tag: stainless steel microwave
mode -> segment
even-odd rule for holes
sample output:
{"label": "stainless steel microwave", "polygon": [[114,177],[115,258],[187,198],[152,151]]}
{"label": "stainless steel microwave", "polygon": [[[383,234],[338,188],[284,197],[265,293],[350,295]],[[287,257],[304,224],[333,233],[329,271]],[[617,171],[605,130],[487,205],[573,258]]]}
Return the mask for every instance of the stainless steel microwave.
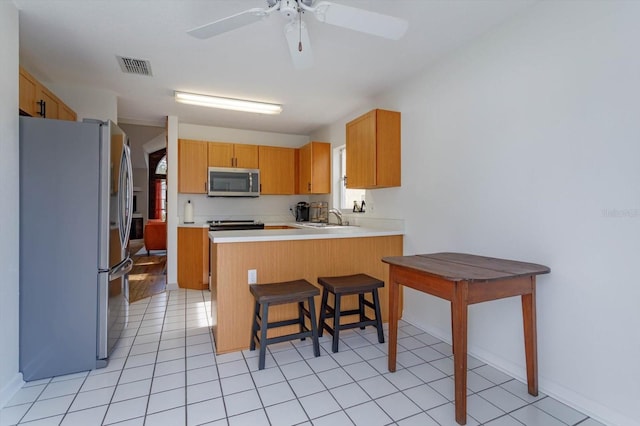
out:
{"label": "stainless steel microwave", "polygon": [[256,169],[226,168],[224,167],[208,167],[208,196],[215,197],[258,197],[260,194],[260,171]]}

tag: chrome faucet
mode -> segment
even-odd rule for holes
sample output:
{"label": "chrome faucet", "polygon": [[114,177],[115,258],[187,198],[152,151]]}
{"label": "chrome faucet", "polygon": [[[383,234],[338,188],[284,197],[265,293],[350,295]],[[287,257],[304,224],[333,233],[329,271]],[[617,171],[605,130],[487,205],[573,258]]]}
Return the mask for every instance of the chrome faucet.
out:
{"label": "chrome faucet", "polygon": [[332,213],[336,216],[338,221],[338,225],[343,225],[342,214],[338,209],[333,208],[329,210],[329,215]]}

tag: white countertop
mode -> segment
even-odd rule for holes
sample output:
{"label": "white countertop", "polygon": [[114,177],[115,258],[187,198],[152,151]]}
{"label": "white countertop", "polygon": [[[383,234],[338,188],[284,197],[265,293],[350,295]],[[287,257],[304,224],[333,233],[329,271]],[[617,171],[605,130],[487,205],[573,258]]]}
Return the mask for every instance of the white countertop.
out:
{"label": "white countertop", "polygon": [[321,239],[350,238],[375,237],[385,236],[404,235],[404,230],[364,226],[339,226],[323,228],[318,228],[301,225],[297,223],[287,223],[271,224],[264,224],[267,226],[274,226],[283,225],[295,227],[297,229],[276,229],[219,231],[209,232],[209,238],[214,243],[232,243],[245,242],[278,241]]}
{"label": "white countertop", "polygon": [[180,222],[178,226],[179,227],[199,228],[209,228],[209,224],[205,222],[200,222],[188,223]]}

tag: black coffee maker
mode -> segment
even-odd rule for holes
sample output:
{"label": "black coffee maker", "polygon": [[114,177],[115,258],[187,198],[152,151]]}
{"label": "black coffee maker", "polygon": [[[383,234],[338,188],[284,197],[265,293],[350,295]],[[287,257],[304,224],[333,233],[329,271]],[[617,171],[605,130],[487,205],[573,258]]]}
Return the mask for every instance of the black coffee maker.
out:
{"label": "black coffee maker", "polygon": [[299,202],[296,206],[295,214],[296,222],[310,221],[309,220],[309,206],[310,206],[308,202]]}

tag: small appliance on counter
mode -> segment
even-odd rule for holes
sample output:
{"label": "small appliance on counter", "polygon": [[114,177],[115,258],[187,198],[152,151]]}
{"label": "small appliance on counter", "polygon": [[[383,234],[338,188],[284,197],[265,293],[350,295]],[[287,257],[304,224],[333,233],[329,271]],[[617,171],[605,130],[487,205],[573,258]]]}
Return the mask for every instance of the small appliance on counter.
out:
{"label": "small appliance on counter", "polygon": [[328,202],[311,202],[309,210],[309,221],[316,223],[328,223]]}
{"label": "small appliance on counter", "polygon": [[308,202],[300,202],[296,204],[295,216],[296,222],[304,222],[309,221],[309,210],[310,206]]}

